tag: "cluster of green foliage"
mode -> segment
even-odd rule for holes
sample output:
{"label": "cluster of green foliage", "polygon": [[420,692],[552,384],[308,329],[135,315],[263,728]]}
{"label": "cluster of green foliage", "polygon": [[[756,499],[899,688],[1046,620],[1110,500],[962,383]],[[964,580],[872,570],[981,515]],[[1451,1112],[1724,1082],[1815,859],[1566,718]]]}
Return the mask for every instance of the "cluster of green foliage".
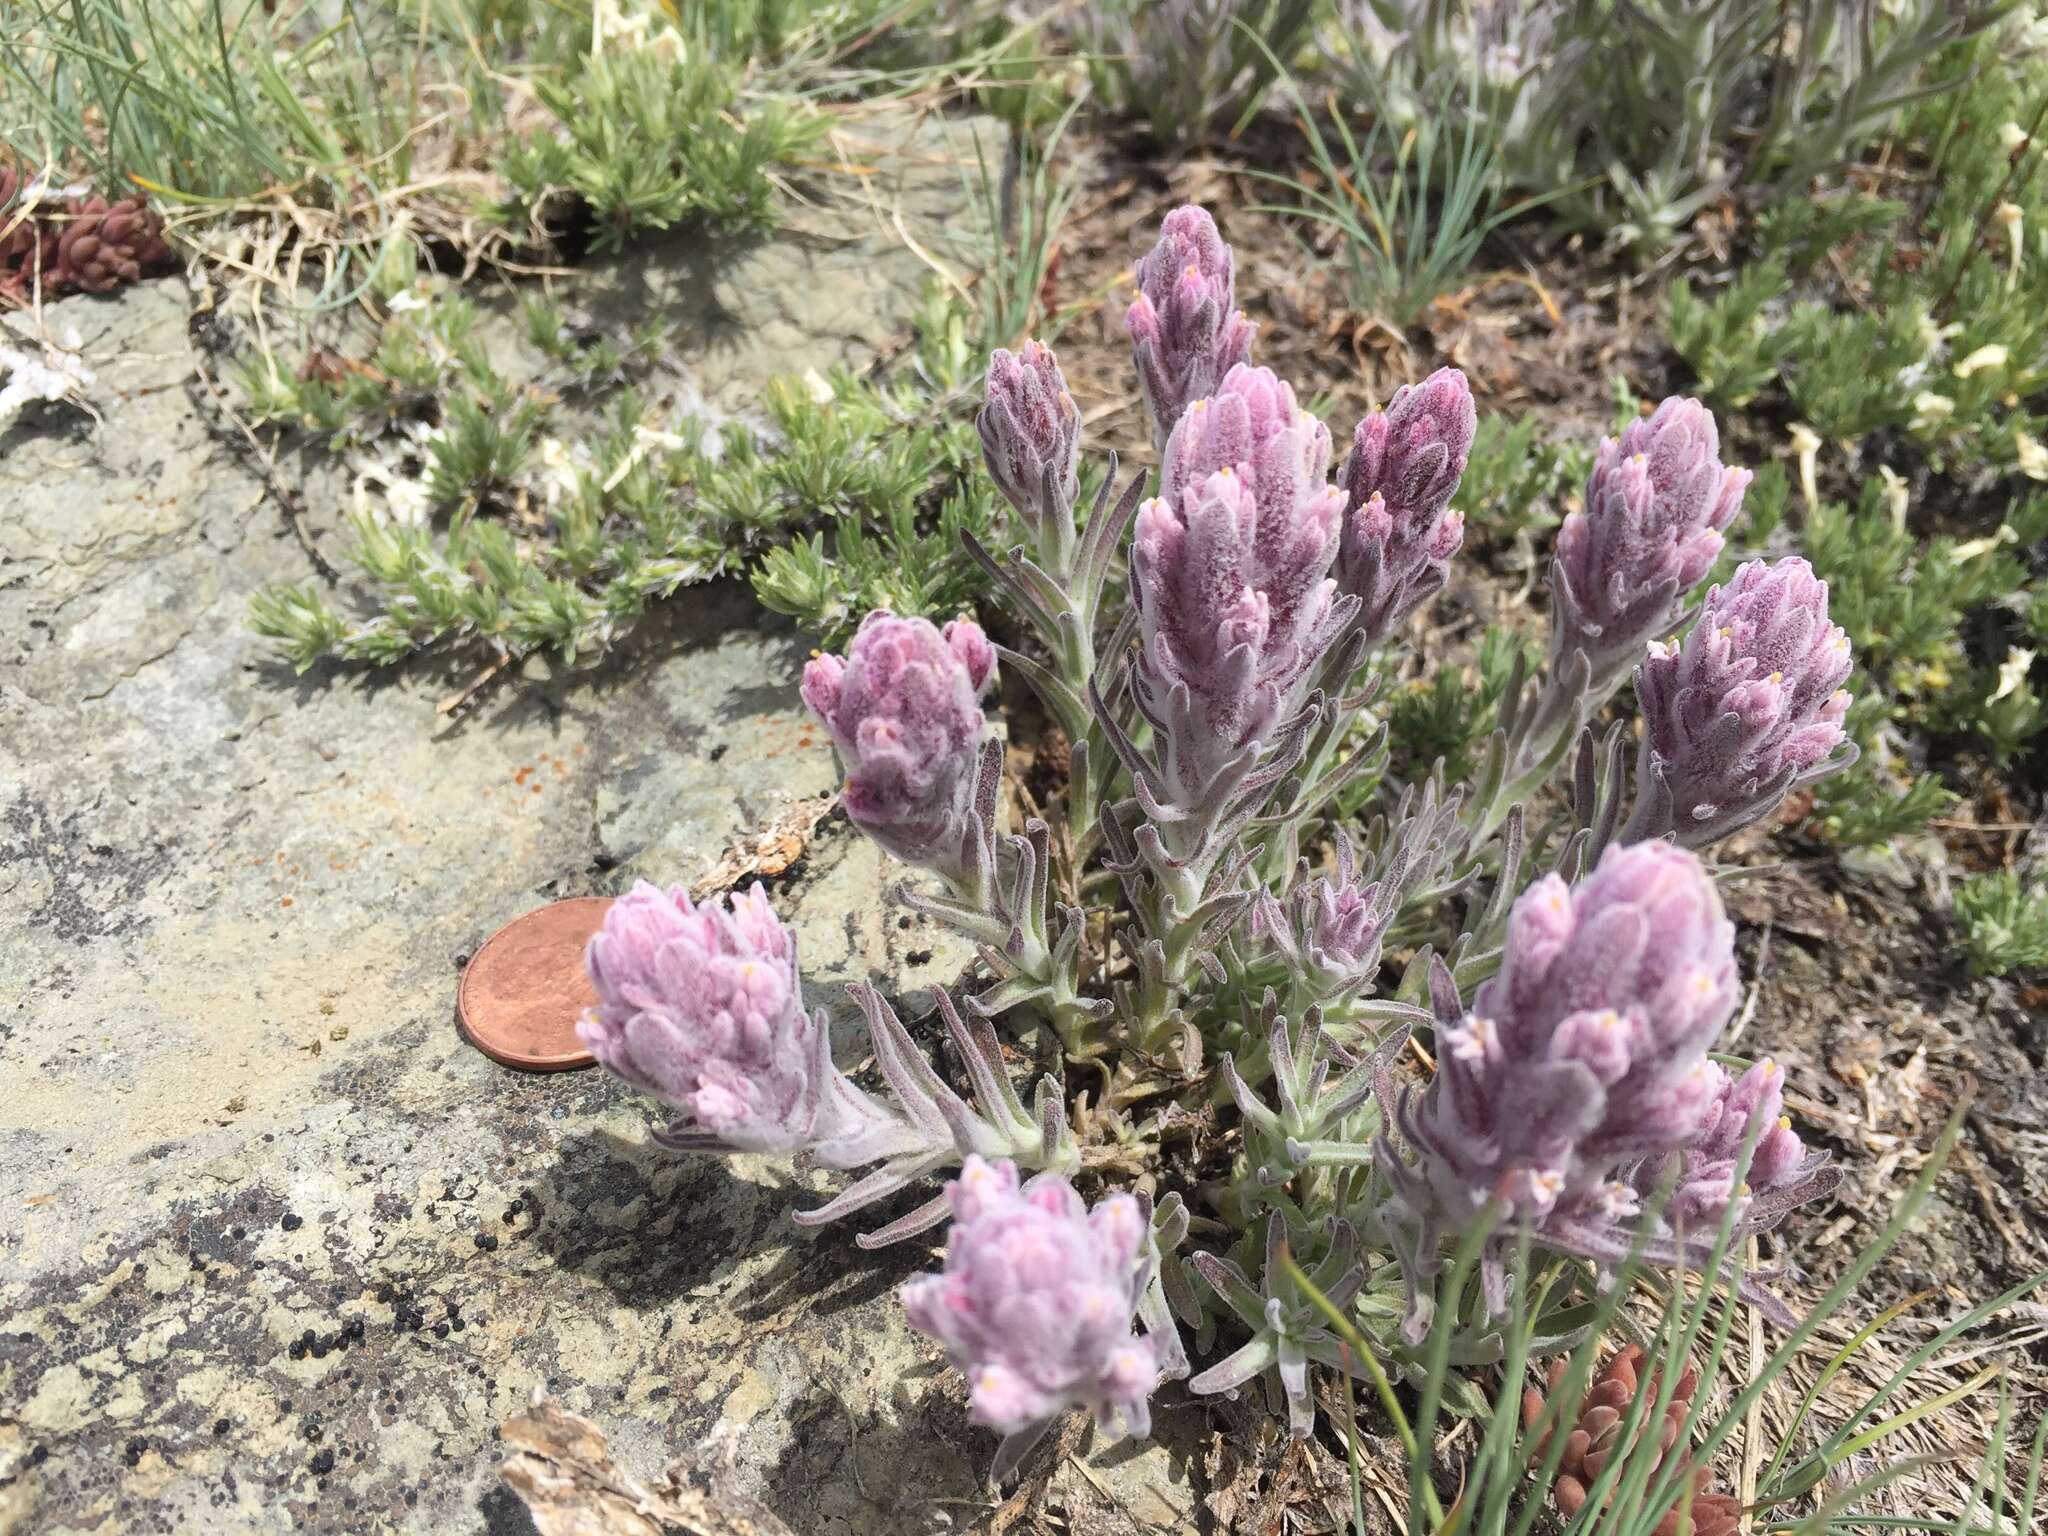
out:
{"label": "cluster of green foliage", "polygon": [[1483,530],[1490,541],[1513,540],[1556,526],[1585,481],[1595,458],[1591,444],[1542,431],[1538,418],[1525,413],[1514,417],[1490,412],[1480,416],[1465,470],[1452,505],[1466,516],[1468,526]]}
{"label": "cluster of green foliage", "polygon": [[415,6],[383,0],[34,0],[0,13],[0,87],[8,101],[7,146],[22,161],[111,186],[139,185],[193,217],[269,213],[318,254],[330,298],[353,293],[391,240],[423,252],[452,244],[467,255],[575,229],[602,250],[687,219],[753,228],[775,217],[778,176],[799,168],[823,129],[813,76],[830,75],[842,89],[898,87],[884,70],[849,68],[844,57],[932,8],[932,0],[441,0]]}
{"label": "cluster of green foliage", "polygon": [[2040,103],[2048,99],[2048,61],[2026,56],[2002,58],[1989,40],[1945,53],[1927,84],[1933,93],[1905,115],[1898,138],[1902,149],[1925,156],[1922,208],[1848,192],[1830,198],[1788,200],[1759,221],[1757,257],[1711,298],[1684,282],[1673,285],[1670,308],[1671,340],[1713,403],[1737,408],[1770,391],[1824,439],[1848,444],[1884,431],[1910,441],[1937,467],[1968,471],[1987,466],[2048,479],[2048,415],[2048,263],[2038,241],[2048,213]]}
{"label": "cluster of green foliage", "polygon": [[506,213],[531,225],[545,225],[552,198],[567,192],[587,208],[596,249],[618,249],[634,234],[695,218],[722,225],[756,226],[769,222],[775,206],[771,171],[811,146],[823,129],[823,119],[798,105],[772,100],[756,102],[737,114],[737,71],[713,57],[643,47],[582,56],[572,74],[535,79],[535,92],[556,119],[556,126],[511,146],[500,163],[513,192]]}
{"label": "cluster of green foliage", "polygon": [[1540,649],[1511,628],[1491,625],[1483,634],[1471,666],[1443,665],[1430,677],[1395,686],[1387,701],[1390,740],[1398,745],[1393,767],[1410,782],[1427,775],[1436,762],[1443,762],[1447,783],[1471,779],[1478,766],[1477,754],[1498,723],[1499,708],[1513,675],[1518,656],[1529,669],[1540,661]]}
{"label": "cluster of green foliage", "polygon": [[[971,356],[956,312],[937,298],[926,308],[913,367],[879,384],[847,374],[775,381],[764,394],[765,426],[660,420],[637,388],[659,355],[656,330],[623,337],[575,330],[552,304],[527,302],[527,334],[542,362],[532,378],[507,379],[475,343],[473,309],[451,295],[389,317],[365,360],[329,358],[289,373],[269,358],[244,365],[241,385],[257,420],[321,436],[335,449],[417,438],[417,509],[362,509],[351,519],[351,562],[364,581],[360,605],[343,612],[316,583],[270,589],[253,599],[252,621],[301,671],[324,659],[387,664],[422,651],[475,651],[507,659],[545,650],[568,662],[599,655],[677,588],[749,568],[762,600],[835,639],[872,606],[940,613],[970,607],[980,582],[960,546],[963,531],[996,542],[996,507],[971,473],[979,447],[964,408]],[[565,448],[588,427],[586,456]]]}
{"label": "cluster of green foliage", "polygon": [[1829,582],[1831,611],[1856,646],[1859,664],[1881,693],[1918,723],[1939,730],[1974,732],[2002,762],[2020,752],[2048,721],[2024,663],[2011,667],[2012,644],[2026,638],[2020,631],[2034,610],[2015,612],[2010,600],[2024,592],[2031,578],[2023,552],[2048,534],[2048,497],[2032,495],[2013,502],[1995,536],[1962,544],[1945,534],[1922,540],[1894,513],[1884,484],[1872,481],[1854,506],[1825,502],[1809,517],[1804,536],[1815,569]]}
{"label": "cluster of green foliage", "polygon": [[1968,878],[1955,890],[1955,911],[1964,931],[1972,967],[1985,975],[2004,975],[2015,971],[2048,969],[2048,885],[2037,879],[2029,883],[2011,869]]}
{"label": "cluster of green foliage", "polygon": [[1339,0],[1329,51],[1345,78],[1368,77],[1371,98],[1397,137],[1456,139],[1482,125],[1502,187],[1555,204],[1554,216],[1613,245],[1661,248],[1682,239],[1700,211],[1747,194],[1801,192],[1813,177],[1852,160],[1926,87],[1925,69],[1944,47],[1992,28],[2010,7],[2001,1],[1899,0],[1882,7],[1814,0],[1795,5],[1774,0],[1540,0]]}
{"label": "cluster of green foliage", "polygon": [[753,589],[766,607],[792,616],[826,646],[841,644],[869,611],[882,606],[898,613],[946,616],[972,610],[986,587],[985,577],[964,552],[963,534],[994,547],[1006,517],[980,467],[980,445],[971,412],[981,359],[960,312],[933,289],[919,321],[916,366],[886,386],[840,384],[832,400],[782,417],[775,450],[748,443],[726,475],[726,484],[750,485],[752,478],[804,485],[810,533],[766,550],[750,572]]}
{"label": "cluster of green foliage", "polygon": [[1920,159],[1917,203],[1882,200],[1856,191],[1782,202],[1758,221],[1755,256],[1710,297],[1683,280],[1669,290],[1670,339],[1709,400],[1723,409],[1766,408],[1803,424],[1815,480],[1841,457],[1905,469],[1867,479],[1851,498],[1819,500],[1808,510],[1802,542],[1859,654],[1851,728],[1865,752],[1857,767],[1820,787],[1819,825],[1847,845],[1878,843],[1923,824],[1954,800],[1935,776],[1903,773],[1900,748],[1913,736],[1973,737],[2002,764],[2035,750],[2048,724],[2048,677],[2036,663],[2048,633],[2042,540],[2048,537],[2048,506],[2024,487],[2048,474],[2048,267],[2039,238],[2048,221],[2040,136],[2048,121],[2048,61],[2023,53],[2004,57],[1989,37],[1945,51],[1899,125],[1897,153]]}

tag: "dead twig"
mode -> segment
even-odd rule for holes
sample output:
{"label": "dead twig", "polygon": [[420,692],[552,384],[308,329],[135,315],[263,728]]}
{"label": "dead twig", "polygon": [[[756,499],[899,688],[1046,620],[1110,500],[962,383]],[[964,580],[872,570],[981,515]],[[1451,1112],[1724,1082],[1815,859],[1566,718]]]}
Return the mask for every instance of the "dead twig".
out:
{"label": "dead twig", "polygon": [[321,577],[331,585],[339,581],[339,572],[320,551],[309,529],[301,502],[279,474],[274,455],[249,424],[232,406],[213,378],[203,357],[194,349],[194,367],[215,408],[239,431],[255,457],[267,487],[312,565]]}

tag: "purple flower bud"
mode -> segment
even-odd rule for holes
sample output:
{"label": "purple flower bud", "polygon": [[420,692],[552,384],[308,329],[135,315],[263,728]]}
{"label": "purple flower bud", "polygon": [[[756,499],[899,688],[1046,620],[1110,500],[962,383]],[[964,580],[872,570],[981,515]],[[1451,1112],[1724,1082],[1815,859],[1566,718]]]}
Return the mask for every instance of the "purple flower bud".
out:
{"label": "purple flower bud", "polygon": [[1468,383],[1460,371],[1448,367],[1396,392],[1386,411],[1367,415],[1356,427],[1353,451],[1340,479],[1346,496],[1344,537],[1337,569],[1340,590],[1360,596],[1362,606],[1357,622],[1375,644],[1389,636],[1410,612],[1445,583],[1449,562],[1462,544],[1463,516],[1448,507],[1465,469],[1476,428],[1476,414]]}
{"label": "purple flower bud", "polygon": [[1722,466],[1713,415],[1696,400],[1673,398],[1663,401],[1651,417],[1631,423],[1617,440],[1603,442],[1587,485],[1584,508],[1567,516],[1557,539],[1553,581],[1555,652],[1560,659],[1582,650],[1591,662],[1596,683],[1639,659],[1645,645],[1662,636],[1677,617],[1681,601],[1709,572],[1723,545],[1721,533],[1736,517],[1751,474]]}
{"label": "purple flower bud", "polygon": [[1719,1089],[1706,1054],[1737,998],[1732,934],[1711,881],[1693,855],[1660,842],[1610,848],[1593,873],[1574,888],[1550,875],[1525,890],[1511,912],[1501,969],[1480,988],[1470,1012],[1441,1033],[1438,1072],[1418,1105],[1403,1116],[1403,1129],[1421,1152],[1429,1202],[1456,1225],[1493,1195],[1538,1218],[1604,1195],[1622,1163],[1683,1146],[1696,1134]]}
{"label": "purple flower bud", "polygon": [[993,677],[996,651],[977,624],[963,620],[951,622],[942,631],[924,619],[901,619],[879,609],[865,618],[844,659],[822,654],[807,664],[802,686],[803,699],[831,732],[846,771],[845,806],[851,819],[897,858],[956,878],[965,867],[963,845],[984,721],[978,698]]}
{"label": "purple flower bud", "polygon": [[1802,558],[1787,558],[1770,565],[1755,560],[1742,566],[1729,584],[1712,589],[1684,643],[1656,643],[1635,676],[1644,718],[1642,800],[1626,836],[1636,840],[1671,832],[1688,847],[1705,844],[1759,819],[1777,806],[1791,787],[1847,765],[1838,754],[1846,739],[1842,724],[1850,700],[1842,687],[1852,668],[1847,633],[1829,622],[1827,588]]}
{"label": "purple flower bud", "polygon": [[1175,503],[1218,470],[1232,467],[1252,488],[1262,533],[1277,539],[1298,520],[1298,509],[1325,496],[1332,443],[1326,425],[1299,407],[1293,389],[1268,369],[1241,364],[1229,370],[1213,396],[1192,402],[1172,430],[1162,457],[1160,499]]}
{"label": "purple flower bud", "polygon": [[1052,349],[1028,339],[1019,354],[997,349],[988,369],[984,408],[976,420],[991,478],[1035,534],[1043,523],[1071,525],[1078,496],[1079,417]]}
{"label": "purple flower bud", "polygon": [[1285,903],[1268,893],[1259,900],[1259,926],[1281,949],[1289,965],[1315,984],[1324,998],[1338,998],[1372,979],[1378,970],[1384,937],[1398,911],[1405,888],[1401,870],[1386,880],[1361,881],[1351,840],[1340,836],[1336,841],[1338,868],[1334,878],[1306,879],[1306,869]]}
{"label": "purple flower bud", "polygon": [[[1336,553],[1342,498],[1328,485],[1277,515],[1264,517],[1253,476],[1226,465],[1194,484],[1179,484],[1176,500],[1156,499],[1139,508],[1131,567],[1143,646],[1135,678],[1140,703],[1168,741],[1168,780],[1193,804],[1204,800],[1225,766],[1248,746],[1264,740],[1298,700],[1311,668],[1333,637],[1334,584],[1326,577]],[[1192,421],[1208,409],[1200,403],[1189,412]]]}
{"label": "purple flower bud", "polygon": [[793,937],[777,920],[760,885],[723,903],[694,905],[681,887],[665,892],[643,881],[612,905],[586,952],[586,967],[601,1001],[578,1025],[579,1035],[602,1065],[631,1084],[686,1112],[702,1130],[730,1147],[759,1152],[790,1152],[849,1132],[855,1122],[827,1053],[822,1016],[807,1015],[802,1004]]}
{"label": "purple flower bud", "polygon": [[1308,955],[1317,968],[1340,974],[1354,974],[1377,964],[1381,942],[1391,916],[1375,904],[1373,889],[1348,881],[1325,880],[1318,882],[1313,895],[1314,921]]}
{"label": "purple flower bud", "polygon": [[1137,265],[1138,295],[1125,316],[1156,443],[1163,445],[1184,410],[1192,401],[1214,394],[1230,369],[1249,360],[1254,327],[1235,306],[1233,257],[1206,210],[1189,204],[1166,215],[1157,244]]}
{"label": "purple flower bud", "polygon": [[972,1416],[1010,1437],[1031,1435],[1055,1414],[1073,1407],[1091,1408],[1106,1434],[1123,1427],[1137,1436],[1150,1432],[1149,1398],[1161,1375],[1154,1341],[1134,1334],[1134,1321],[1150,1275],[1148,1223],[1138,1202],[1128,1194],[1109,1195],[1090,1212],[1063,1177],[1039,1174],[1020,1190],[1015,1165],[970,1156],[946,1193],[953,1215],[943,1272],[911,1281],[900,1293],[911,1323],[940,1342],[969,1383]]}
{"label": "purple flower bud", "polygon": [[[1752,1066],[1740,1079],[1731,1079],[1717,1065],[1717,1095],[1702,1120],[1700,1132],[1685,1152],[1684,1166],[1666,1212],[1669,1219],[1696,1227],[1717,1225],[1731,1201],[1793,1189],[1811,1177],[1820,1159],[1810,1154],[1782,1111],[1784,1073],[1768,1058]],[[1742,1186],[1735,1184],[1739,1155],[1752,1124],[1761,1124]],[[1645,1169],[1642,1182],[1654,1186],[1653,1170]]]}

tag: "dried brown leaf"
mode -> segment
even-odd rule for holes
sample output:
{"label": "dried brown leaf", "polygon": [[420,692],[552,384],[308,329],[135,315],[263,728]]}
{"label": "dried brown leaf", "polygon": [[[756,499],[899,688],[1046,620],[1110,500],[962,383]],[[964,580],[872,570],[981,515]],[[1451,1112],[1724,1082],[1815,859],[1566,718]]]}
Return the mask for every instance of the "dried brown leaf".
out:
{"label": "dried brown leaf", "polygon": [[[709,1445],[669,1466],[661,1489],[645,1489],[613,1462],[602,1430],[537,1392],[531,1409],[504,1422],[499,1434],[511,1452],[500,1471],[505,1481],[525,1503],[539,1536],[791,1536],[789,1528],[766,1507],[732,1487],[732,1444]],[[708,1488],[694,1486],[701,1465],[708,1462]]]}

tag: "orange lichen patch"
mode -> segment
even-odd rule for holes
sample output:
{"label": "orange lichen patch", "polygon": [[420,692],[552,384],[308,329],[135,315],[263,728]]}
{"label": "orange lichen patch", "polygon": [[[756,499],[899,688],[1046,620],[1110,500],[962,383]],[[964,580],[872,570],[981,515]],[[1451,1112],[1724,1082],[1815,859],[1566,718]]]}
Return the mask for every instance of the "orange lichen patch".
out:
{"label": "orange lichen patch", "polygon": [[287,908],[293,907],[294,899],[288,895],[280,899],[280,907]]}

